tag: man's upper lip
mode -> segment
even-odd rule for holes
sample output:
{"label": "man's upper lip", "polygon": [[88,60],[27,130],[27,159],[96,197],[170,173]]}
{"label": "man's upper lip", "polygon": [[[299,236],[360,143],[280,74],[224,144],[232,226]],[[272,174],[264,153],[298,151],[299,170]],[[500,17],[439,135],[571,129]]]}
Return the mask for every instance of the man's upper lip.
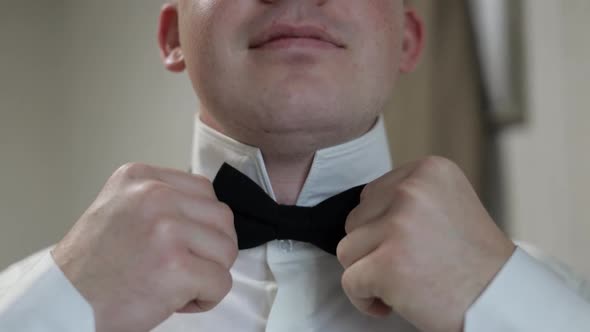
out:
{"label": "man's upper lip", "polygon": [[262,46],[265,44],[281,38],[312,38],[331,43],[338,47],[342,48],[346,47],[343,43],[323,28],[313,25],[300,25],[278,24],[274,24],[257,35],[253,38],[250,44],[250,48],[257,48]]}

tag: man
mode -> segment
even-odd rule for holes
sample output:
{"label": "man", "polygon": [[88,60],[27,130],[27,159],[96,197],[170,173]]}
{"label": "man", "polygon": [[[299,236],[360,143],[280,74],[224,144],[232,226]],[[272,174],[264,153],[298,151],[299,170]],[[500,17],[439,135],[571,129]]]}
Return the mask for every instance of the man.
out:
{"label": "man", "polygon": [[[54,249],[40,253],[4,272],[0,284],[5,289],[0,304],[0,331],[21,331],[366,331],[484,332],[491,331],[587,331],[590,327],[590,305],[582,298],[583,287],[562,268],[562,279],[518,248],[494,225],[459,168],[446,159],[431,157],[392,170],[381,117],[399,75],[414,70],[423,46],[422,24],[416,13],[401,0],[282,0],[181,0],[163,7],[160,18],[159,41],[165,66],[173,72],[187,71],[202,104],[196,122],[192,174],[140,164],[127,164],[114,173],[95,201]],[[231,165],[291,212],[291,205],[310,207],[368,182],[359,194],[359,202],[344,220],[346,235],[326,251],[314,244],[282,237],[251,248],[238,249],[247,234],[237,232],[239,210],[220,201],[220,197],[242,190],[248,182],[229,181],[230,188],[213,187],[211,181]],[[240,199],[249,202],[255,191],[248,191]]]}

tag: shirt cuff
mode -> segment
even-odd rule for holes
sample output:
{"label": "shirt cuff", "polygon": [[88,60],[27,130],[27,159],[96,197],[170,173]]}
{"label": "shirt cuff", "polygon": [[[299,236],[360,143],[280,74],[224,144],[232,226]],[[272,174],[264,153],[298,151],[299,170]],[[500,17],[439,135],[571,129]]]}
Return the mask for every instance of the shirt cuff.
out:
{"label": "shirt cuff", "polygon": [[46,250],[38,259],[27,272],[23,273],[15,283],[10,286],[0,299],[0,331],[8,331],[47,332],[51,331],[70,332],[95,332],[95,325],[93,311],[90,305],[70,282],[56,264],[50,252]]}
{"label": "shirt cuff", "polygon": [[466,313],[464,332],[552,332],[557,331],[580,332],[586,332],[590,330],[590,304],[584,301],[576,292],[569,288],[565,284],[557,275],[530,256],[521,249],[517,249],[513,255],[494,279],[490,285]]}

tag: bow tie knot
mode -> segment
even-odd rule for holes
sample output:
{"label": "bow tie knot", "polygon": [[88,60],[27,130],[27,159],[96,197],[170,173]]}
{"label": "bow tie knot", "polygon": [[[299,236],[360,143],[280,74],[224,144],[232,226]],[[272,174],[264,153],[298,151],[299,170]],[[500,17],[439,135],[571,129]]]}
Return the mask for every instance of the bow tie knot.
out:
{"label": "bow tie knot", "polygon": [[308,207],[291,206],[283,205],[278,205],[276,222],[273,223],[276,239],[290,239],[300,241],[306,241],[309,236],[313,232],[312,215],[313,209]]}

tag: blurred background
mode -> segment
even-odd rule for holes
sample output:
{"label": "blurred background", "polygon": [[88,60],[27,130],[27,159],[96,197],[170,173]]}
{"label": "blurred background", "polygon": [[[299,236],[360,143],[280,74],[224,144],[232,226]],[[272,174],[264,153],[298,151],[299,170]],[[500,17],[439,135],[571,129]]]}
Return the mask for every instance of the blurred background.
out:
{"label": "blurred background", "polygon": [[[430,154],[448,156],[464,169],[496,221],[513,239],[530,243],[590,278],[590,119],[590,20],[590,2],[586,0],[413,0],[427,25],[428,45],[420,70],[403,78],[386,118],[394,160],[397,165]],[[94,199],[113,170],[126,162],[135,161],[182,169],[189,167],[194,112],[199,108],[187,76],[168,74],[160,63],[156,40],[157,17],[162,0],[82,0],[35,1],[3,1],[0,5],[0,192],[0,269],[60,240]]]}

